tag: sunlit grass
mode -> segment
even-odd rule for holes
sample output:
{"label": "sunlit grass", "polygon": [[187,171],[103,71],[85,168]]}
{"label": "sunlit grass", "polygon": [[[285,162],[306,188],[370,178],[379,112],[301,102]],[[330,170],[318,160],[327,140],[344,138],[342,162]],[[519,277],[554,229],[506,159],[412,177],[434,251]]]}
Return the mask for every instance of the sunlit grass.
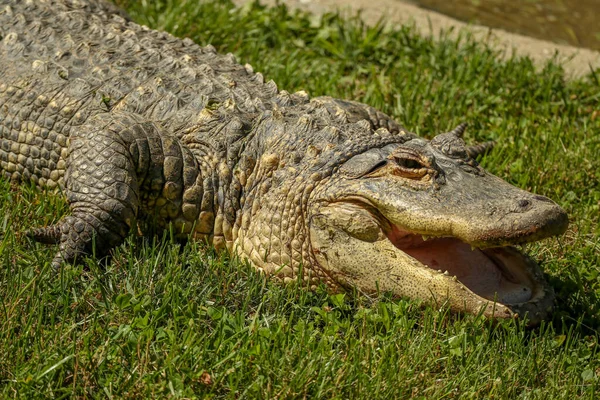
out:
{"label": "sunlit grass", "polygon": [[282,287],[265,280],[242,262],[216,253],[200,244],[179,245],[168,237],[132,238],[115,250],[109,263],[88,258],[81,266],[64,268],[58,276],[49,266],[55,249],[30,242],[23,235],[26,229],[54,222],[68,210],[61,197],[0,182],[0,261],[0,396],[24,398],[112,397],[321,398],[596,398],[600,371],[598,348],[600,269],[598,216],[600,205],[600,85],[595,77],[567,83],[559,66],[552,64],[537,73],[529,59],[498,60],[496,53],[464,37],[459,40],[421,38],[406,26],[390,31],[329,15],[319,19],[300,14],[290,15],[284,8],[266,9],[253,5],[237,11],[225,2],[143,2],[125,1],[129,14],[139,22],[232,53],[289,91],[299,90],[362,101],[388,112],[408,128],[426,137],[468,121],[467,141],[497,140],[497,149],[482,161],[487,169],[516,185],[553,198],[569,212],[572,222],[566,236],[531,246],[532,255],[541,262],[559,296],[553,319],[535,330],[524,329],[519,322],[488,323],[476,317],[451,315],[444,307],[424,307],[417,303],[383,297],[374,300],[353,294],[331,295],[324,290],[307,291],[294,285]]}

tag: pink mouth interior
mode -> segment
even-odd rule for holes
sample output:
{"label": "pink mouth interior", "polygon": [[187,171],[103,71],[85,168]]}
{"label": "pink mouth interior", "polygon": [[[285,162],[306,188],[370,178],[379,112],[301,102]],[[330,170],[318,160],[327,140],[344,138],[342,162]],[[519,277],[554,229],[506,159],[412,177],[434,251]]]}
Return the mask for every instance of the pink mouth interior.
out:
{"label": "pink mouth interior", "polygon": [[514,251],[510,252],[503,248],[475,249],[456,238],[448,237],[435,238],[423,240],[422,236],[413,234],[394,227],[392,231],[387,233],[388,239],[399,249],[428,267],[443,273],[447,271],[449,276],[456,276],[457,280],[477,295],[486,299],[493,300],[503,304],[516,304],[530,301],[533,295],[533,286],[531,280],[525,270],[523,259],[516,256]]}

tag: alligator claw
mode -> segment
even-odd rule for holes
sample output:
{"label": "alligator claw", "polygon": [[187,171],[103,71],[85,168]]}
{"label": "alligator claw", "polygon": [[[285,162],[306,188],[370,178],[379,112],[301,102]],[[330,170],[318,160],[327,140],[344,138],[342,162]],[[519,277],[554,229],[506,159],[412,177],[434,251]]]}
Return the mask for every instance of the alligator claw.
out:
{"label": "alligator claw", "polygon": [[50,226],[38,228],[31,229],[26,231],[26,235],[31,238],[37,242],[45,244],[59,244],[62,233],[61,230],[62,224],[56,224]]}
{"label": "alligator claw", "polygon": [[96,242],[97,230],[93,225],[93,221],[86,221],[85,216],[66,216],[58,223],[50,226],[33,229],[27,232],[27,235],[39,243],[48,244],[59,244],[59,249],[52,261],[52,267],[58,271],[63,264],[73,262],[80,256],[84,254],[92,254]]}

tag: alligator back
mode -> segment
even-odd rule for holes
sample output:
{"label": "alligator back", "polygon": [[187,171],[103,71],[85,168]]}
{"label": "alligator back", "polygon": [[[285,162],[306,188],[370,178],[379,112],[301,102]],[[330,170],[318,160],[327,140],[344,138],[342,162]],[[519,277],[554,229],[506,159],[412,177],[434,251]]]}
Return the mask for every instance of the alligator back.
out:
{"label": "alligator back", "polygon": [[232,112],[244,114],[244,109],[253,110],[257,99],[270,99],[278,92],[274,82],[264,83],[261,75],[252,73],[251,67],[237,64],[233,55],[218,55],[212,46],[202,48],[188,39],[182,40],[165,33],[155,31],[128,21],[116,13],[113,5],[100,1],[1,1],[0,5],[0,86],[0,167],[8,178],[30,180],[47,187],[63,186],[69,136],[94,116],[101,113],[129,112],[151,121],[158,121],[165,132],[179,134],[198,122],[206,105],[221,104],[230,99],[238,105]]}

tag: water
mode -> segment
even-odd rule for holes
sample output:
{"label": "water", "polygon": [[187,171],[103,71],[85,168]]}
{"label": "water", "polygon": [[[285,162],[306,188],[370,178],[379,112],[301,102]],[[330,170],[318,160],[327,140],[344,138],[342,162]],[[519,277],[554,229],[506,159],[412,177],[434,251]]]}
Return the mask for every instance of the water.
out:
{"label": "water", "polygon": [[464,21],[497,28],[559,43],[600,50],[600,0],[411,0],[416,4],[442,13]]}

